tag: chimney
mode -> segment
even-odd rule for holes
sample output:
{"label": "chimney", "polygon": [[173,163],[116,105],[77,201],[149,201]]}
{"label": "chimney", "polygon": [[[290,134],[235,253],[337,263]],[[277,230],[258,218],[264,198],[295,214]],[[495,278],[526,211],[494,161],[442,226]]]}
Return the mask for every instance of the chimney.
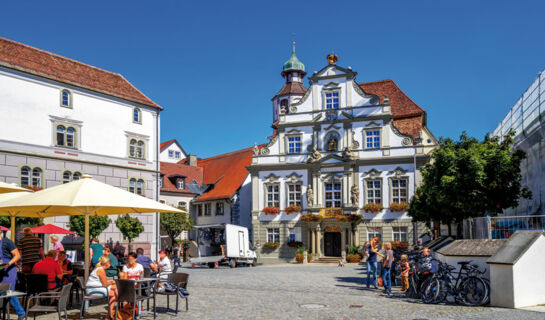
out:
{"label": "chimney", "polygon": [[197,159],[196,155],[190,154],[189,157],[189,165],[192,166],[197,166]]}

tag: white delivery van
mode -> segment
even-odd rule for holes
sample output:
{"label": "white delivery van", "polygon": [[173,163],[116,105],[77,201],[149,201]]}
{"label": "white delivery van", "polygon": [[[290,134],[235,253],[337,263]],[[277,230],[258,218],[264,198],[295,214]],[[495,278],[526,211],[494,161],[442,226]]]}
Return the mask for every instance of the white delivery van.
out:
{"label": "white delivery van", "polygon": [[211,269],[221,264],[228,264],[232,269],[240,264],[244,264],[252,266],[257,266],[257,256],[255,250],[249,240],[249,233],[246,227],[229,224],[216,224],[210,225],[193,226],[197,231],[198,258],[193,258],[188,261],[193,265],[208,265]]}

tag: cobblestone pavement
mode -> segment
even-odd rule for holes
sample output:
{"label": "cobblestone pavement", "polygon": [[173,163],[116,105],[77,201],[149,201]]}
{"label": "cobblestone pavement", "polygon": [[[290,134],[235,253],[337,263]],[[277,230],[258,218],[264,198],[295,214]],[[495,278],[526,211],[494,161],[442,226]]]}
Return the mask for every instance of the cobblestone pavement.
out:
{"label": "cobblestone pavement", "polygon": [[[342,268],[332,265],[282,265],[250,267],[207,269],[209,268],[184,268],[179,271],[190,273],[188,288],[190,292],[189,313],[183,311],[176,316],[171,312],[165,314],[166,298],[158,299],[158,319],[492,319],[496,320],[509,319],[545,319],[545,313],[529,311],[484,307],[463,307],[452,304],[426,305],[419,301],[405,298],[396,293],[398,289],[394,289],[393,297],[386,297],[376,290],[367,290],[362,287],[364,268],[360,266],[348,265]],[[104,306],[94,306],[86,318],[93,319],[103,318],[105,314]],[[78,314],[75,310],[69,312],[69,318],[76,319]],[[57,319],[52,315],[42,315],[37,319]],[[143,319],[152,319],[146,315]]]}

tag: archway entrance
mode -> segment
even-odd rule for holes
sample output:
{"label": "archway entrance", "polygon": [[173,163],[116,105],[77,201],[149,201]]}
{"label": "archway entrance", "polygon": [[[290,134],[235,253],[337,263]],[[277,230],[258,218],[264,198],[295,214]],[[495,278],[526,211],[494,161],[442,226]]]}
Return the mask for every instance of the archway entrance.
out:
{"label": "archway entrance", "polygon": [[324,252],[325,256],[334,257],[340,257],[342,249],[341,248],[341,233],[339,232],[325,232],[324,235]]}

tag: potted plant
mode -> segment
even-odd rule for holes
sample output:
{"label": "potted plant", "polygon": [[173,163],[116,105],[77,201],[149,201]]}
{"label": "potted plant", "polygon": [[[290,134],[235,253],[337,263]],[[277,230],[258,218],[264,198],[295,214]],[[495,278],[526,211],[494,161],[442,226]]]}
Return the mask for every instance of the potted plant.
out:
{"label": "potted plant", "polygon": [[269,206],[262,209],[263,212],[268,215],[276,215],[280,213],[280,208],[278,207],[273,206]]}
{"label": "potted plant", "polygon": [[378,213],[382,211],[384,209],[382,204],[380,203],[375,203],[371,202],[366,204],[365,204],[362,209],[366,212],[371,213]]}
{"label": "potted plant", "polygon": [[280,245],[280,243],[278,242],[265,242],[263,246],[265,247],[263,248],[271,249],[275,249],[279,247]]}
{"label": "potted plant", "polygon": [[347,262],[352,263],[357,263],[361,261],[361,256],[357,253],[353,253],[355,254],[347,254],[346,256]]}
{"label": "potted plant", "polygon": [[299,247],[296,254],[295,258],[297,263],[303,263],[304,261],[304,253],[306,250],[305,248],[301,247]]}
{"label": "potted plant", "polygon": [[350,214],[346,215],[336,215],[335,218],[336,219],[341,222],[343,222],[359,224],[363,218],[361,215],[357,214]]}
{"label": "potted plant", "polygon": [[302,215],[300,219],[301,221],[310,222],[318,222],[318,223],[322,221],[323,219],[323,217],[319,215],[311,214],[313,213],[307,213],[309,214]]}
{"label": "potted plant", "polygon": [[403,212],[408,210],[409,208],[409,204],[406,202],[392,202],[389,207],[389,210],[392,212]]}
{"label": "potted plant", "polygon": [[301,206],[295,205],[294,206],[293,204],[288,206],[283,210],[288,214],[298,213],[302,210]]}
{"label": "potted plant", "polygon": [[408,250],[409,246],[408,242],[404,241],[395,241],[390,244],[392,244],[392,248],[394,251],[405,252]]}

